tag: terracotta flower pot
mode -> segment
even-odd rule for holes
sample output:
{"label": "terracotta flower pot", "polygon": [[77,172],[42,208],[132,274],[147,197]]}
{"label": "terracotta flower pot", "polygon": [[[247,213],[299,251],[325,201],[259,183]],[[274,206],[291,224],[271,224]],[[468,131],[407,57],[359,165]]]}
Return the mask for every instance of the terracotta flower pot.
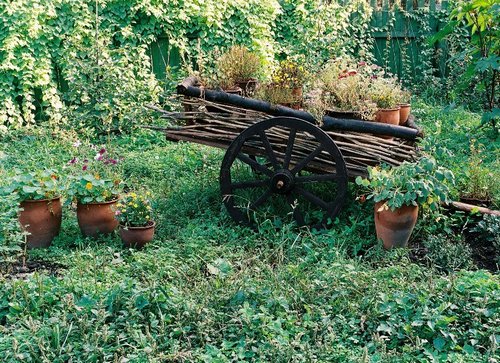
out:
{"label": "terracotta flower pot", "polygon": [[50,246],[53,240],[60,232],[62,216],[62,208],[60,198],[58,197],[53,199],[35,200],[28,200],[21,203],[21,208],[23,208],[19,215],[19,221],[23,229],[31,234],[27,236],[27,248],[46,248]]}
{"label": "terracotta flower pot", "polygon": [[250,79],[248,80],[240,80],[235,82],[238,87],[242,89],[243,93],[243,96],[247,96],[251,94],[253,94],[257,87],[257,80],[255,79]]}
{"label": "terracotta flower pot", "polygon": [[83,235],[90,237],[95,237],[102,234],[108,234],[114,231],[118,225],[118,222],[115,218],[115,213],[113,208],[118,200],[112,200],[112,201],[100,203],[77,204],[77,218],[80,229]]}
{"label": "terracotta flower pot", "polygon": [[405,125],[408,119],[411,109],[411,105],[408,103],[404,104],[400,104],[400,118],[399,125]]}
{"label": "terracotta flower pot", "polygon": [[302,98],[303,96],[303,91],[302,87],[296,87],[292,89],[292,95],[298,98]]}
{"label": "terracotta flower pot", "polygon": [[151,221],[147,226],[139,227],[127,227],[120,225],[119,233],[123,243],[124,247],[129,248],[135,248],[140,249],[153,240],[155,228],[155,222]]}
{"label": "terracotta flower pot", "polygon": [[394,211],[389,210],[377,211],[385,202],[379,202],[375,204],[375,223],[377,238],[383,241],[383,245],[385,249],[390,249],[394,247],[405,247],[407,244],[417,220],[418,214],[418,206],[404,206]]}
{"label": "terracotta flower pot", "polygon": [[398,106],[397,108],[389,109],[380,109],[376,112],[375,117],[375,121],[378,122],[395,125],[399,125],[400,119],[400,107]]}

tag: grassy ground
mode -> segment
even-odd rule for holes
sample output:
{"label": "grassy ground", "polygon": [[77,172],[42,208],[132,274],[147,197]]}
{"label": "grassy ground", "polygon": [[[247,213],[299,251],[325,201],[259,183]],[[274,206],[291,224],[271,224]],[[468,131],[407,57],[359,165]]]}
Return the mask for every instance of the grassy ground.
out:
{"label": "grassy ground", "polygon": [[[277,232],[269,223],[260,225],[258,233],[235,225],[222,208],[218,188],[218,175],[222,152],[200,146],[165,142],[160,134],[141,130],[132,136],[113,139],[110,145],[123,156],[123,173],[129,185],[146,187],[153,193],[158,227],[155,241],[142,251],[123,250],[117,235],[95,240],[81,238],[73,209],[65,208],[62,233],[48,250],[30,252],[30,260],[52,265],[50,271],[0,276],[0,356],[4,362],[144,362],[189,361],[225,362],[233,361],[288,362],[494,362],[500,360],[499,309],[500,281],[497,274],[475,269],[469,254],[448,273],[443,273],[442,259],[453,262],[464,258],[467,247],[448,240],[455,226],[464,216],[422,216],[413,237],[413,244],[421,243],[434,234],[440,242],[462,247],[437,256],[414,260],[412,251],[383,252],[376,242],[372,218],[372,205],[355,203],[356,189],[351,185],[349,204],[331,230],[319,234],[286,226]],[[476,116],[462,111],[447,111],[420,103],[416,114],[425,124],[430,146],[444,145],[452,152],[434,151],[438,158],[462,177],[463,163],[467,161],[471,129],[478,121]],[[16,164],[30,169],[64,165],[72,156],[70,146],[75,139],[68,134],[48,135],[43,132],[14,135],[2,144],[0,173],[6,174]],[[485,166],[498,179],[499,145],[483,137]],[[451,228],[449,235],[442,231]]]}

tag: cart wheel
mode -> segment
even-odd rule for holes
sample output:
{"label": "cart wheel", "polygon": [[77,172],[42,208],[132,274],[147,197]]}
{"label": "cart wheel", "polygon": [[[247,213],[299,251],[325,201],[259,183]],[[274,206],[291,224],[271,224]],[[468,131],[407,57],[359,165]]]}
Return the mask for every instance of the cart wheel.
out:
{"label": "cart wheel", "polygon": [[296,118],[276,117],[253,124],[236,137],[227,150],[222,163],[220,175],[220,185],[223,202],[234,221],[250,226],[255,226],[256,215],[260,215],[267,219],[271,216],[290,216],[299,226],[309,225],[317,229],[326,228],[339,213],[345,200],[347,191],[347,170],[341,153],[332,139],[321,129],[313,124]]}

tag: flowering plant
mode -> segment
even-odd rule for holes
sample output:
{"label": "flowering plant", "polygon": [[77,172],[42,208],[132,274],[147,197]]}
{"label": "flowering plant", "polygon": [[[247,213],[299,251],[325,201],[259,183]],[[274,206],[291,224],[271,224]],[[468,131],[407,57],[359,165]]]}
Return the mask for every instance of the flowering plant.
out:
{"label": "flowering plant", "polygon": [[403,103],[403,98],[404,98],[402,89],[395,77],[376,77],[372,78],[367,92],[368,97],[376,104],[378,108],[383,109],[391,109],[396,107],[399,103]]}
{"label": "flowering plant", "polygon": [[52,199],[60,196],[61,192],[60,178],[55,170],[47,169],[43,171],[23,173],[19,170],[16,170],[15,175],[10,180],[10,184],[3,189],[8,194],[17,193],[21,201],[32,200]]}
{"label": "flowering plant", "polygon": [[[119,159],[112,157],[108,151],[104,148],[100,148],[96,153],[93,158],[85,158],[73,157],[68,163],[68,168],[71,168],[71,174],[69,180],[68,193],[79,202],[84,204],[89,203],[98,203],[107,202],[116,199],[121,191],[123,182],[119,177],[118,167],[119,169]],[[81,144],[78,141],[73,147],[79,148]],[[95,146],[90,148],[97,150]]]}
{"label": "flowering plant", "polygon": [[146,226],[152,222],[152,209],[149,197],[151,192],[146,192],[145,195],[137,195],[135,192],[131,192],[120,199],[116,206],[115,216],[122,226],[129,227],[142,227]]}
{"label": "flowering plant", "polygon": [[273,83],[282,87],[291,89],[296,88],[301,88],[303,85],[307,77],[307,73],[304,68],[304,67],[291,60],[285,60],[280,62],[279,67],[273,74],[272,79]]}

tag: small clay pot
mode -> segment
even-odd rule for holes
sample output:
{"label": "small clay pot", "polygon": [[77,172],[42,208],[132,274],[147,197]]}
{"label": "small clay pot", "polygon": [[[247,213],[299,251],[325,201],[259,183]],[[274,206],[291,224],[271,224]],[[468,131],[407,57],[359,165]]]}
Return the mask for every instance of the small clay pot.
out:
{"label": "small clay pot", "polygon": [[397,108],[389,109],[380,109],[376,112],[375,117],[375,121],[378,122],[395,125],[399,125],[400,117],[400,107],[398,106]]}
{"label": "small clay pot", "polygon": [[120,225],[119,233],[123,243],[124,247],[129,248],[135,248],[140,249],[144,247],[148,243],[152,241],[154,237],[155,226],[155,222],[151,221],[146,226],[140,227],[127,227]]}
{"label": "small clay pot", "polygon": [[36,248],[46,248],[50,246],[53,240],[60,232],[62,216],[62,209],[60,197],[56,197],[58,198],[39,200],[29,200],[21,202],[21,208],[24,210],[19,213],[19,221],[23,229],[30,233],[27,237],[27,248],[31,249]]}
{"label": "small clay pot", "polygon": [[400,116],[399,125],[405,125],[407,121],[411,110],[411,105],[408,103],[404,103],[406,104],[399,104],[400,108]]}
{"label": "small clay pot", "polygon": [[255,79],[250,79],[248,80],[240,80],[235,82],[238,87],[242,89],[243,93],[243,96],[247,97],[248,96],[254,93],[257,87],[257,80]]}
{"label": "small clay pot", "polygon": [[407,244],[417,220],[418,214],[418,206],[403,206],[393,211],[389,210],[377,211],[385,202],[379,202],[375,204],[375,210],[374,214],[375,218],[375,223],[377,238],[383,241],[383,245],[385,249],[390,249],[396,247],[406,247]]}
{"label": "small clay pot", "polygon": [[292,89],[292,95],[296,97],[297,98],[302,98],[303,96],[303,91],[302,87],[296,87]]}
{"label": "small clay pot", "polygon": [[114,207],[117,201],[117,199],[108,202],[83,204],[79,202],[77,205],[77,218],[80,229],[83,235],[89,237],[96,237],[103,234],[108,234],[114,231],[118,225],[118,222],[115,218],[115,214]]}

